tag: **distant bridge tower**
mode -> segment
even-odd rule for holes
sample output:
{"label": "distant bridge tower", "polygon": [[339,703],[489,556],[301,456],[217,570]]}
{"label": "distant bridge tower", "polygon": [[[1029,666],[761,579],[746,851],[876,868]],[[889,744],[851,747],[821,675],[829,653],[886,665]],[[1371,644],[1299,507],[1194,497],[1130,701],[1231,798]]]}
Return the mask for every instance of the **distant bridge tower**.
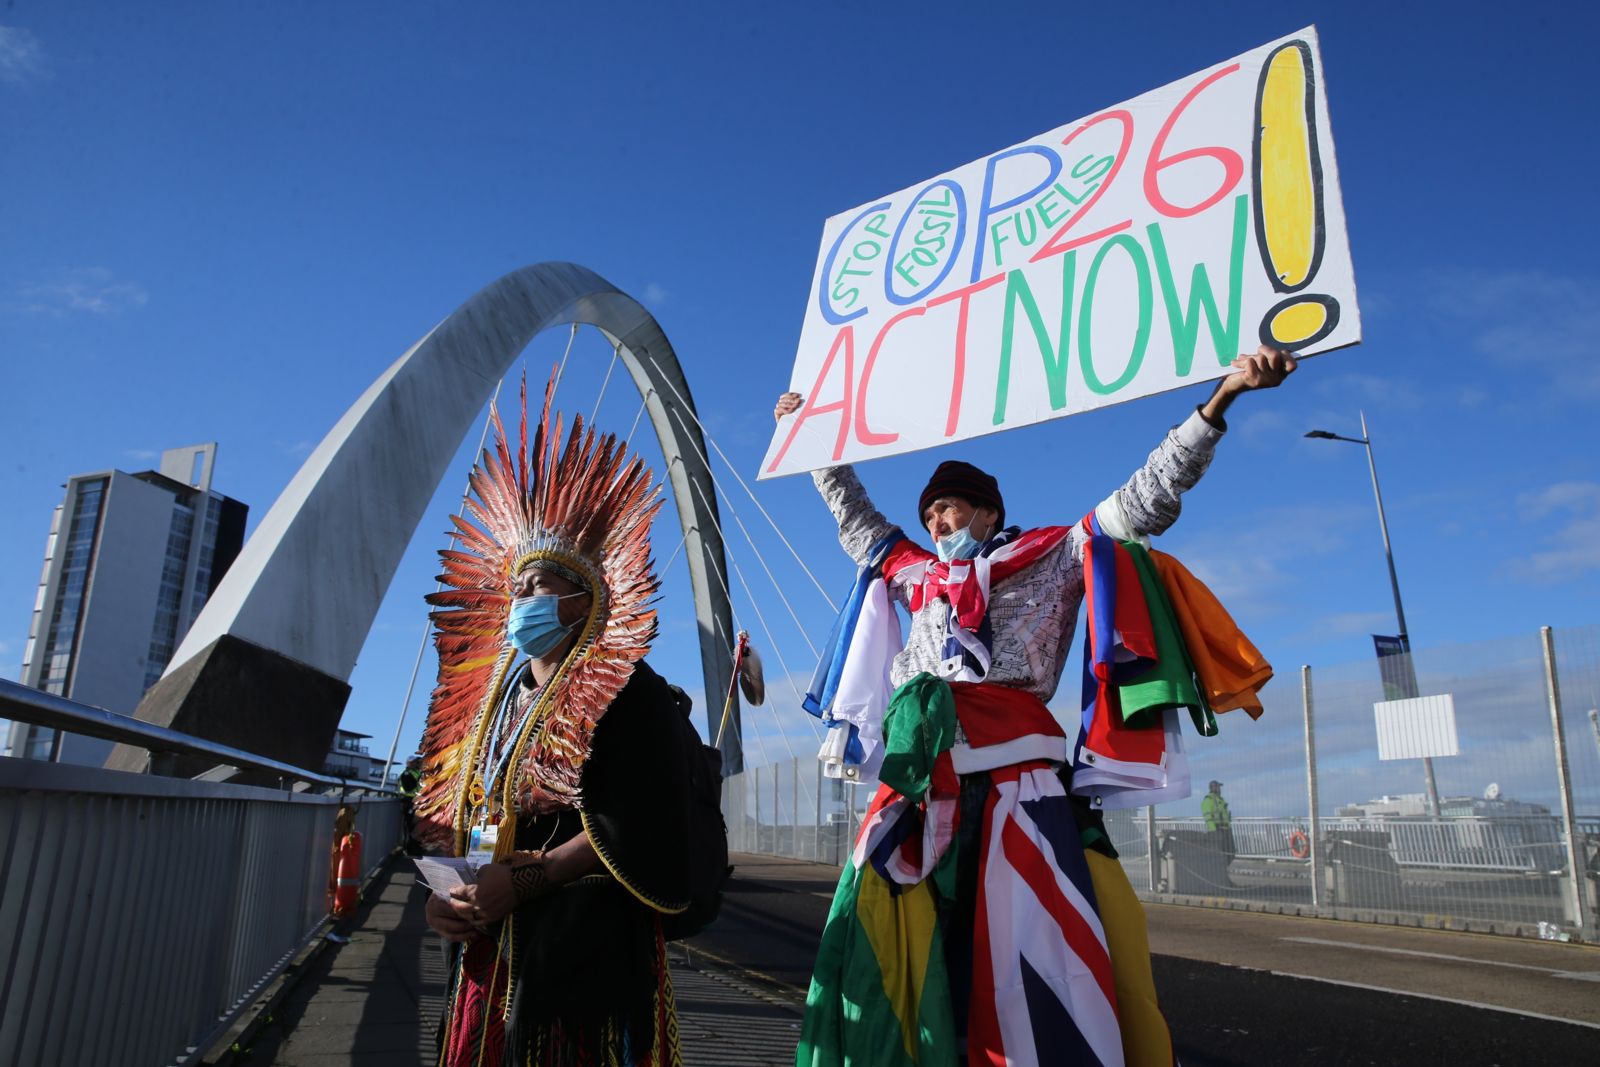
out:
{"label": "distant bridge tower", "polygon": [[[534,336],[548,327],[571,323],[592,324],[612,341],[641,394],[660,443],[684,536],[699,630],[707,722],[714,738],[731,672],[733,634],[715,490],[690,392],[672,347],[655,319],[641,305],[584,266],[546,262],[509,273],[473,296],[381,374],[316,448],[261,522],[135,714],[140,718],[305,767],[320,767],[350,691],[348,680],[393,575],[461,443],[499,382]],[[722,746],[726,774],[742,769],[737,702]],[[106,766],[126,770],[145,770],[143,750],[119,745]],[[163,773],[196,773],[179,761],[157,759],[149,769]]]}

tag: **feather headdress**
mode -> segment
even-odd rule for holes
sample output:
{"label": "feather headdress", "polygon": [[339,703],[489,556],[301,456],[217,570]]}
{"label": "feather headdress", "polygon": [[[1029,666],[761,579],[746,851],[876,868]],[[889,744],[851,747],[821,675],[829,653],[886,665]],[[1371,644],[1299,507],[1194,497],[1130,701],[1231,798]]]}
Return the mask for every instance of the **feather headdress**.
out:
{"label": "feather headdress", "polygon": [[[485,801],[485,791],[498,788],[503,816],[581,806],[580,777],[589,752],[594,728],[656,636],[656,614],[651,605],[658,588],[650,557],[649,527],[662,502],[646,467],[611,435],[598,436],[576,416],[563,448],[560,416],[551,427],[555,373],[546,388],[541,417],[529,449],[526,381],[521,392],[521,422],[516,449],[509,442],[497,408],[490,407],[495,439],[471,472],[465,517],[455,516],[454,547],[441,551],[443,588],[430,596],[440,670],[423,739],[424,783],[416,802],[417,835],[427,846],[462,853],[472,809]],[[503,782],[485,781],[480,765],[518,653],[505,634],[515,580],[525,569],[539,564],[579,578],[593,595],[578,638],[553,679],[541,691],[514,740]],[[501,849],[512,847],[502,822]]]}

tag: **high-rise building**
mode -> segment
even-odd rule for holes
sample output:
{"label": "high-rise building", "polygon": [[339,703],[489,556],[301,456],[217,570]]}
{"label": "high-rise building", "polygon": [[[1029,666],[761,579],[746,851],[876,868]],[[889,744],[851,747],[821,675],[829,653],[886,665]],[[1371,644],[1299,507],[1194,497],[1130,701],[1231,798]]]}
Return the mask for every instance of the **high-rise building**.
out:
{"label": "high-rise building", "polygon": [[[132,714],[146,690],[160,678],[178,644],[242,547],[248,506],[211,490],[216,443],[164,451],[159,470],[134,473],[112,470],[72,476],[52,521],[20,676],[23,684],[122,714]],[[111,743],[14,722],[9,733],[9,755],[99,765],[111,750]]]}

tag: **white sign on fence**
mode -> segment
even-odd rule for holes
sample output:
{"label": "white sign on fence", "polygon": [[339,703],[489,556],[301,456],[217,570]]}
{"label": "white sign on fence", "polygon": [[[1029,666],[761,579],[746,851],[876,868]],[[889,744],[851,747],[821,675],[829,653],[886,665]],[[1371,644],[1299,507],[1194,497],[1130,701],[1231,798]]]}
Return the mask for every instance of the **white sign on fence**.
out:
{"label": "white sign on fence", "polygon": [[1374,704],[1380,760],[1410,759],[1459,755],[1453,694],[1444,694],[1378,702]]}
{"label": "white sign on fence", "polygon": [[1310,355],[1360,341],[1360,322],[1315,31],[1311,27],[1234,59],[827,220],[790,384],[807,402],[779,424],[759,473],[763,478],[910,451],[1071,414],[1223,376],[1235,356],[1264,342]]}

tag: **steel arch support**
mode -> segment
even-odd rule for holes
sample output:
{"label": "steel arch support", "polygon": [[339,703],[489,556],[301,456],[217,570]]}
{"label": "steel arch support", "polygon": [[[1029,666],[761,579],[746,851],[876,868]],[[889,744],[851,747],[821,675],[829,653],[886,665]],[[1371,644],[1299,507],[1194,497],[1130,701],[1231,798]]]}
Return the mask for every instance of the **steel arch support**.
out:
{"label": "steel arch support", "polygon": [[[263,519],[182,642],[163,677],[140,704],[136,716],[300,765],[317,765],[327,751],[348,693],[348,679],[396,570],[453,458],[495,388],[536,333],[570,322],[593,325],[613,340],[645,402],[667,463],[667,474],[683,529],[698,622],[707,720],[714,735],[732,668],[732,623],[714,485],[690,392],[670,343],[649,311],[594,272],[575,264],[551,261],[506,274],[470,298],[381,374],[319,444]],[[725,774],[741,770],[737,702],[723,749]],[[141,770],[144,754],[118,748],[106,765]]]}

